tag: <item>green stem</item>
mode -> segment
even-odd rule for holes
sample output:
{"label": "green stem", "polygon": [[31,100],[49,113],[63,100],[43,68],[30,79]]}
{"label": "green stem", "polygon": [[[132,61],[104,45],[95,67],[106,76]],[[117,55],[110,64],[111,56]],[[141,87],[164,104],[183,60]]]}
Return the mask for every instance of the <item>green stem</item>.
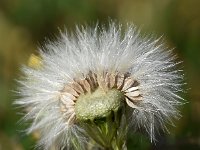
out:
{"label": "green stem", "polygon": [[86,131],[93,141],[95,141],[98,146],[100,150],[126,150],[126,137],[127,131],[126,116],[124,107],[122,107],[122,108],[115,112],[113,111],[110,115],[105,118],[97,119],[93,121],[83,122],[81,123],[83,127]]}

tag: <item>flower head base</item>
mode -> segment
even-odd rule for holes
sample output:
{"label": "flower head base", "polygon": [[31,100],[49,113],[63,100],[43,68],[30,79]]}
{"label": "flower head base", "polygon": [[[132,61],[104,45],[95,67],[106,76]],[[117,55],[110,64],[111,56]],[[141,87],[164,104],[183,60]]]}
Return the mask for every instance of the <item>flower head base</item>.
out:
{"label": "flower head base", "polygon": [[125,145],[126,133],[128,126],[130,131],[140,128],[145,129],[152,139],[154,139],[154,131],[160,129],[165,129],[164,123],[172,123],[172,118],[177,118],[179,114],[176,107],[181,104],[178,94],[181,90],[181,82],[183,77],[175,67],[179,64],[174,62],[174,57],[170,51],[165,49],[163,45],[159,43],[159,39],[145,38],[141,38],[139,33],[134,27],[129,26],[123,37],[121,33],[121,27],[117,27],[114,23],[111,23],[108,30],[103,29],[99,32],[97,27],[93,29],[87,28],[82,30],[78,29],[76,36],[71,36],[61,33],[61,37],[56,43],[49,42],[45,47],[46,52],[40,51],[41,63],[41,67],[37,69],[26,67],[22,68],[26,76],[24,80],[20,81],[22,85],[19,90],[22,98],[16,101],[16,103],[28,109],[28,113],[24,117],[25,120],[33,120],[33,123],[28,130],[29,133],[39,129],[41,133],[40,145],[47,149],[55,144],[58,148],[68,148],[85,149],[89,143],[96,143],[96,146],[105,147],[111,149],[122,149]]}
{"label": "flower head base", "polygon": [[90,72],[83,79],[79,80],[75,80],[71,83],[65,86],[63,90],[62,89],[62,94],[60,98],[61,102],[61,111],[68,113],[70,109],[72,109],[70,117],[68,121],[75,121],[75,119],[80,117],[85,120],[88,119],[94,119],[97,117],[104,117],[105,114],[113,110],[118,109],[121,105],[122,100],[125,100],[130,107],[134,108],[138,107],[134,104],[142,100],[142,97],[139,91],[138,82],[133,79],[127,74],[121,74],[117,72],[115,73],[109,73],[107,72],[102,74],[98,74]]}
{"label": "flower head base", "polygon": [[124,96],[122,93],[115,89],[110,90],[106,92],[103,91],[99,89],[90,95],[82,96],[78,99],[76,104],[75,106],[75,110],[76,118],[79,120],[92,120],[92,121],[97,118],[101,118],[106,117],[108,116],[110,112],[114,111],[118,111],[121,105],[121,100],[123,100],[123,96]]}

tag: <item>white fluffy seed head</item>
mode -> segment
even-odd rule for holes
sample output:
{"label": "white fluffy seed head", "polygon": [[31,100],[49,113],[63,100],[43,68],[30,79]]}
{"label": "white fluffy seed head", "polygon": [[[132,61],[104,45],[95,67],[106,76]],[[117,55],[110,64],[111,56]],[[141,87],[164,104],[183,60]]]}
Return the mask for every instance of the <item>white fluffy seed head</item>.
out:
{"label": "white fluffy seed head", "polygon": [[[172,120],[179,117],[177,106],[181,104],[181,97],[177,95],[181,91],[182,79],[181,71],[176,69],[177,64],[171,50],[169,50],[161,43],[160,39],[141,37],[140,32],[133,26],[129,26],[122,36],[121,26],[117,26],[114,22],[110,24],[108,29],[90,28],[77,28],[76,34],[70,36],[66,33],[61,33],[61,37],[55,42],[48,42],[40,52],[41,62],[42,67],[38,69],[34,69],[30,67],[23,67],[22,71],[26,74],[23,80],[19,81],[21,85],[19,91],[21,98],[15,102],[28,110],[23,120],[32,120],[33,122],[28,129],[28,133],[39,130],[41,134],[41,138],[39,145],[46,149],[54,145],[59,148],[67,147],[69,148],[73,140],[77,141],[84,150],[84,145],[87,141],[84,131],[76,122],[76,115],[74,110],[74,106],[76,99],[80,94],[79,89],[75,88],[76,80],[85,80],[91,72],[95,77],[90,77],[93,81],[89,81],[83,84],[85,89],[92,90],[95,86],[99,86],[107,88],[112,85],[123,92],[126,97],[125,102],[131,109],[130,131],[140,128],[147,131],[153,141],[154,139],[154,131],[160,129],[166,129],[165,124],[168,123],[172,124]],[[127,78],[115,77],[118,75],[125,75],[128,73]],[[105,82],[101,84],[97,77],[102,77]],[[69,91],[69,87],[72,87],[71,92],[65,92]],[[139,84],[134,85],[135,81]]]}

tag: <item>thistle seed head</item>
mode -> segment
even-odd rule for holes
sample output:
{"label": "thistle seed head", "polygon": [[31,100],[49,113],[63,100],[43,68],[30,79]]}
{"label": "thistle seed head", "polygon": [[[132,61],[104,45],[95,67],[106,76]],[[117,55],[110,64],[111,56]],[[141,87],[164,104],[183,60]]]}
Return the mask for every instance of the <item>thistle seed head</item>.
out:
{"label": "thistle seed head", "polygon": [[[122,36],[121,26],[118,26],[114,23],[110,23],[108,30],[96,28],[78,28],[75,35],[69,36],[68,33],[61,33],[61,38],[56,42],[49,42],[44,46],[44,50],[40,50],[40,67],[36,69],[29,67],[22,67],[25,77],[19,81],[20,84],[18,92],[21,98],[15,102],[29,111],[24,116],[25,121],[29,120],[33,121],[27,132],[30,133],[39,130],[41,135],[39,146],[43,146],[44,149],[48,149],[53,145],[60,149],[65,147],[69,149],[73,146],[77,149],[85,149],[91,137],[100,145],[104,146],[110,142],[107,141],[119,141],[116,137],[122,137],[123,131],[117,130],[124,129],[128,126],[130,131],[133,132],[139,128],[147,131],[152,140],[154,140],[155,131],[162,129],[166,129],[165,124],[167,123],[172,124],[172,119],[176,119],[180,116],[177,107],[182,103],[179,94],[182,90],[182,84],[183,76],[177,68],[178,63],[175,62],[175,57],[172,52],[166,48],[158,39],[143,37],[139,33],[134,26],[129,26]],[[92,121],[97,118],[106,117],[107,123],[99,124],[82,125],[81,123],[88,120]],[[102,131],[98,133],[109,140],[96,138],[94,135],[100,128]],[[116,142],[114,145],[124,145]],[[109,119],[112,113],[116,114]],[[107,133],[108,127],[111,134]],[[123,129],[118,127],[123,125]]]}

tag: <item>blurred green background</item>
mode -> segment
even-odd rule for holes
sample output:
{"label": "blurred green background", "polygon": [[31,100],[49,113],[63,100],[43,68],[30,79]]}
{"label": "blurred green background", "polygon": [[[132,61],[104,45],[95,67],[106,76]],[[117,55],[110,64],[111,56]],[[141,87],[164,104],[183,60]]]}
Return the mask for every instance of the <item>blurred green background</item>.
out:
{"label": "blurred green background", "polygon": [[170,128],[171,133],[160,137],[156,144],[151,144],[148,139],[140,134],[133,134],[128,140],[128,149],[156,149],[160,150],[191,149],[200,149],[200,0],[0,0],[0,150],[24,150],[33,149],[38,135],[25,135],[22,131],[26,125],[17,123],[20,118],[19,110],[12,105],[13,101],[17,96],[11,91],[16,88],[16,84],[15,79],[19,77],[20,73],[19,69],[21,64],[27,64],[28,58],[32,53],[37,54],[37,47],[42,45],[46,38],[53,39],[59,32],[58,27],[63,30],[65,26],[70,31],[74,29],[75,24],[94,23],[97,21],[107,24],[108,18],[114,19],[122,23],[131,22],[140,27],[144,33],[153,33],[158,36],[163,35],[167,43],[170,48],[175,48],[175,53],[177,53],[180,60],[183,60],[183,67],[186,77],[187,86],[185,87],[187,92],[184,96],[189,103],[185,105],[181,110],[183,116],[180,120],[176,122],[176,128]]}

